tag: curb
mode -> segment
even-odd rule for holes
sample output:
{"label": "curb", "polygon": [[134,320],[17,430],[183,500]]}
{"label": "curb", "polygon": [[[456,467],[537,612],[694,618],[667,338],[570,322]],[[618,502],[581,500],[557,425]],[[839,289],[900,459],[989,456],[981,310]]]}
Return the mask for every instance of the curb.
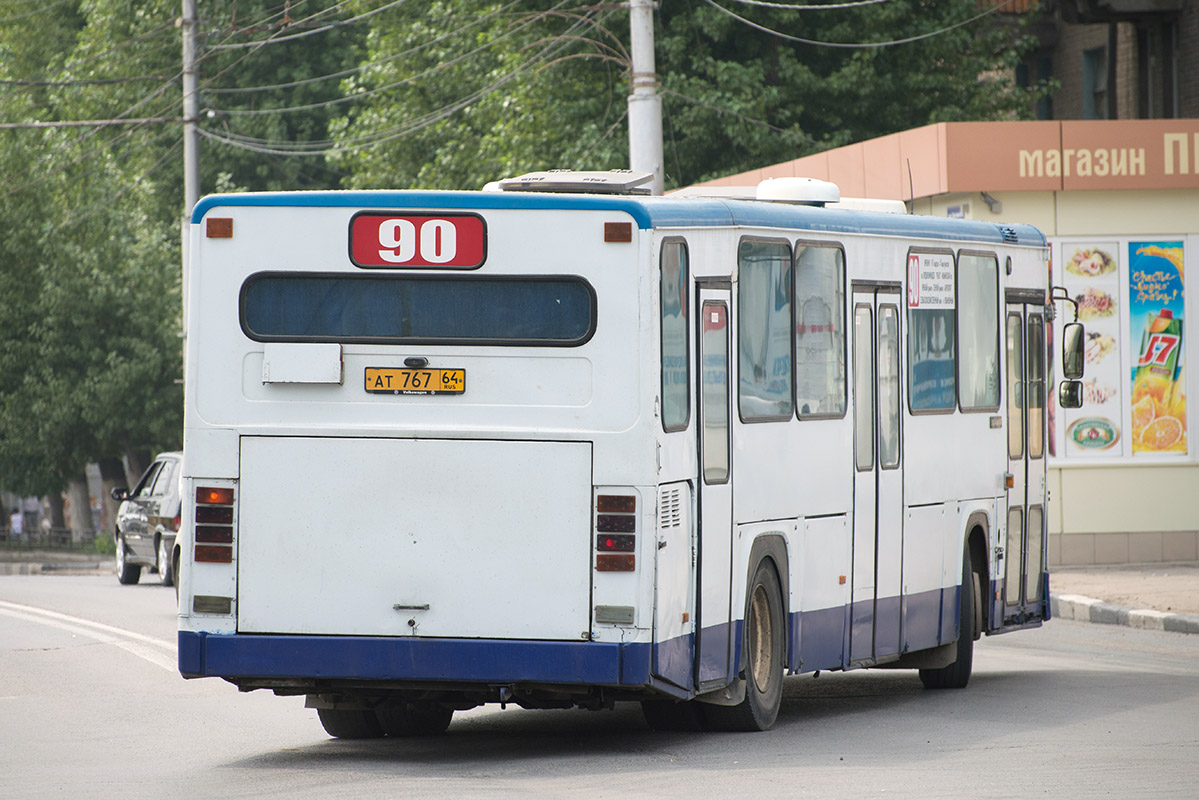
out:
{"label": "curb", "polygon": [[1078,595],[1059,595],[1050,593],[1051,612],[1054,617],[1094,623],[1122,625],[1136,628],[1193,634],[1199,634],[1199,616],[1117,606],[1096,599]]}

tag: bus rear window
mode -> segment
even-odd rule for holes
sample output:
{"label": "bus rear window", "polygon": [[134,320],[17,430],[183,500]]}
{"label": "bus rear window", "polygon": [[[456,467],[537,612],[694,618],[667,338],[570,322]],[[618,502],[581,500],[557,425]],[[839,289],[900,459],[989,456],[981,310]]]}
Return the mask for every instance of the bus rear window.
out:
{"label": "bus rear window", "polygon": [[401,275],[370,276],[284,273],[258,273],[247,280],[241,290],[241,326],[248,337],[258,341],[368,343],[432,343],[545,346],[579,346],[590,339],[595,329],[595,293],[583,279],[568,277],[465,277],[441,278]]}

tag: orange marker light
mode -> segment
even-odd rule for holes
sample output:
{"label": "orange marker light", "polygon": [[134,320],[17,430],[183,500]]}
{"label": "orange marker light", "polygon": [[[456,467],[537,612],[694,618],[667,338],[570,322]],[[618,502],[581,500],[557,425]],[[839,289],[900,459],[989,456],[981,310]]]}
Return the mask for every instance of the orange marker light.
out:
{"label": "orange marker light", "polygon": [[234,490],[230,487],[222,487],[218,488],[208,487],[197,487],[196,494],[196,500],[197,504],[210,505],[232,505],[234,501]]}

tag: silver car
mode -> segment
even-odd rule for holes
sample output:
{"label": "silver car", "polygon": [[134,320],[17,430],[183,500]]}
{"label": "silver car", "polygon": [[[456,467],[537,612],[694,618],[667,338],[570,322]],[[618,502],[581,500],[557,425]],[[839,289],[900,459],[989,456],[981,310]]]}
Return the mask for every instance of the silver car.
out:
{"label": "silver car", "polygon": [[158,455],[131,492],[123,486],[113,489],[112,498],[120,502],[114,531],[116,551],[116,570],[119,583],[137,584],[144,566],[157,573],[162,584],[174,584],[177,566],[173,561],[174,543],[180,523],[182,474],[182,452],[166,452]]}

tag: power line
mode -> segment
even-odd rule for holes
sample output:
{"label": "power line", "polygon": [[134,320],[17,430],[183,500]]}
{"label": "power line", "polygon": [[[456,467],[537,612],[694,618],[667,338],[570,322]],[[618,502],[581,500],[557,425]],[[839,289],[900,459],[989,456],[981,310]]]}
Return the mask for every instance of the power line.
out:
{"label": "power line", "polygon": [[141,125],[159,123],[181,123],[184,118],[168,117],[149,117],[145,118],[122,118],[91,120],[40,121],[21,123],[0,123],[0,130],[43,129],[95,127],[100,128],[112,126],[131,125]]}
{"label": "power line", "polygon": [[803,133],[782,128],[765,121],[750,117],[741,112],[715,105],[708,101],[702,100],[668,88],[659,89],[663,95],[673,96],[690,103],[704,107],[719,113],[737,117],[743,121],[765,128],[781,135],[792,137],[809,145],[819,147],[819,143]]}
{"label": "power line", "polygon": [[[393,0],[393,1],[373,10],[349,19],[335,22],[318,28],[314,28],[285,36],[275,35],[266,39],[251,42],[215,45],[206,46],[207,50],[227,50],[251,48],[257,48],[269,44],[276,44],[326,32],[333,29],[347,26],[380,13],[393,7],[403,4],[409,0]],[[332,8],[313,15],[314,17],[330,12]],[[345,3],[338,3],[335,8]]]}
{"label": "power line", "polygon": [[44,4],[40,7],[30,11],[1,18],[0,19],[0,24],[3,24],[28,18],[53,9],[71,0],[57,0],[55,2]]}
{"label": "power line", "polygon": [[1008,0],[968,19],[932,32],[901,39],[883,42],[844,43],[838,42],[825,42],[794,36],[780,32],[751,21],[720,5],[713,0],[702,1],[747,26],[767,34],[792,42],[822,47],[848,49],[869,49],[900,45],[914,42],[940,35],[972,23],[982,18],[990,15],[1015,2],[1015,0]]}
{"label": "power line", "polygon": [[165,76],[157,75],[147,75],[144,76],[102,79],[56,80],[30,80],[0,79],[0,85],[5,86],[38,88],[47,87],[53,88],[110,85],[151,81],[162,81]]}
{"label": "power line", "polygon": [[346,103],[358,101],[414,82],[428,76],[450,68],[458,63],[494,46],[505,39],[532,25],[541,15],[529,15],[523,23],[507,31],[479,46],[448,61],[441,62],[419,73],[383,86],[361,92],[324,101],[297,106],[278,108],[248,109],[223,109],[209,106],[212,111],[219,114],[231,116],[253,116],[274,115],[327,108]]}
{"label": "power line", "polygon": [[731,1],[748,5],[767,8],[785,10],[835,10],[881,4],[892,0],[858,0],[851,2],[828,4],[807,4],[801,5],[770,2],[763,0],[733,0]]}
{"label": "power line", "polygon": [[[326,140],[303,142],[267,140],[241,135],[230,131],[223,135],[202,129],[198,132],[206,138],[262,154],[285,156],[322,156],[332,152],[343,153],[354,152],[388,142],[445,119],[505,85],[541,62],[555,55],[569,43],[554,42],[543,49],[536,55],[490,84],[438,109],[386,129],[346,140]],[[567,30],[568,35],[583,26],[583,22],[578,22]]]}
{"label": "power line", "polygon": [[468,30],[490,19],[504,14],[524,0],[515,0],[497,10],[477,18],[472,22],[448,33],[443,34],[405,51],[390,55],[384,58],[362,64],[355,68],[323,76],[267,86],[251,87],[205,88],[204,94],[208,95],[252,93],[294,88],[328,80],[341,79],[373,67],[382,65],[417,52]]}

